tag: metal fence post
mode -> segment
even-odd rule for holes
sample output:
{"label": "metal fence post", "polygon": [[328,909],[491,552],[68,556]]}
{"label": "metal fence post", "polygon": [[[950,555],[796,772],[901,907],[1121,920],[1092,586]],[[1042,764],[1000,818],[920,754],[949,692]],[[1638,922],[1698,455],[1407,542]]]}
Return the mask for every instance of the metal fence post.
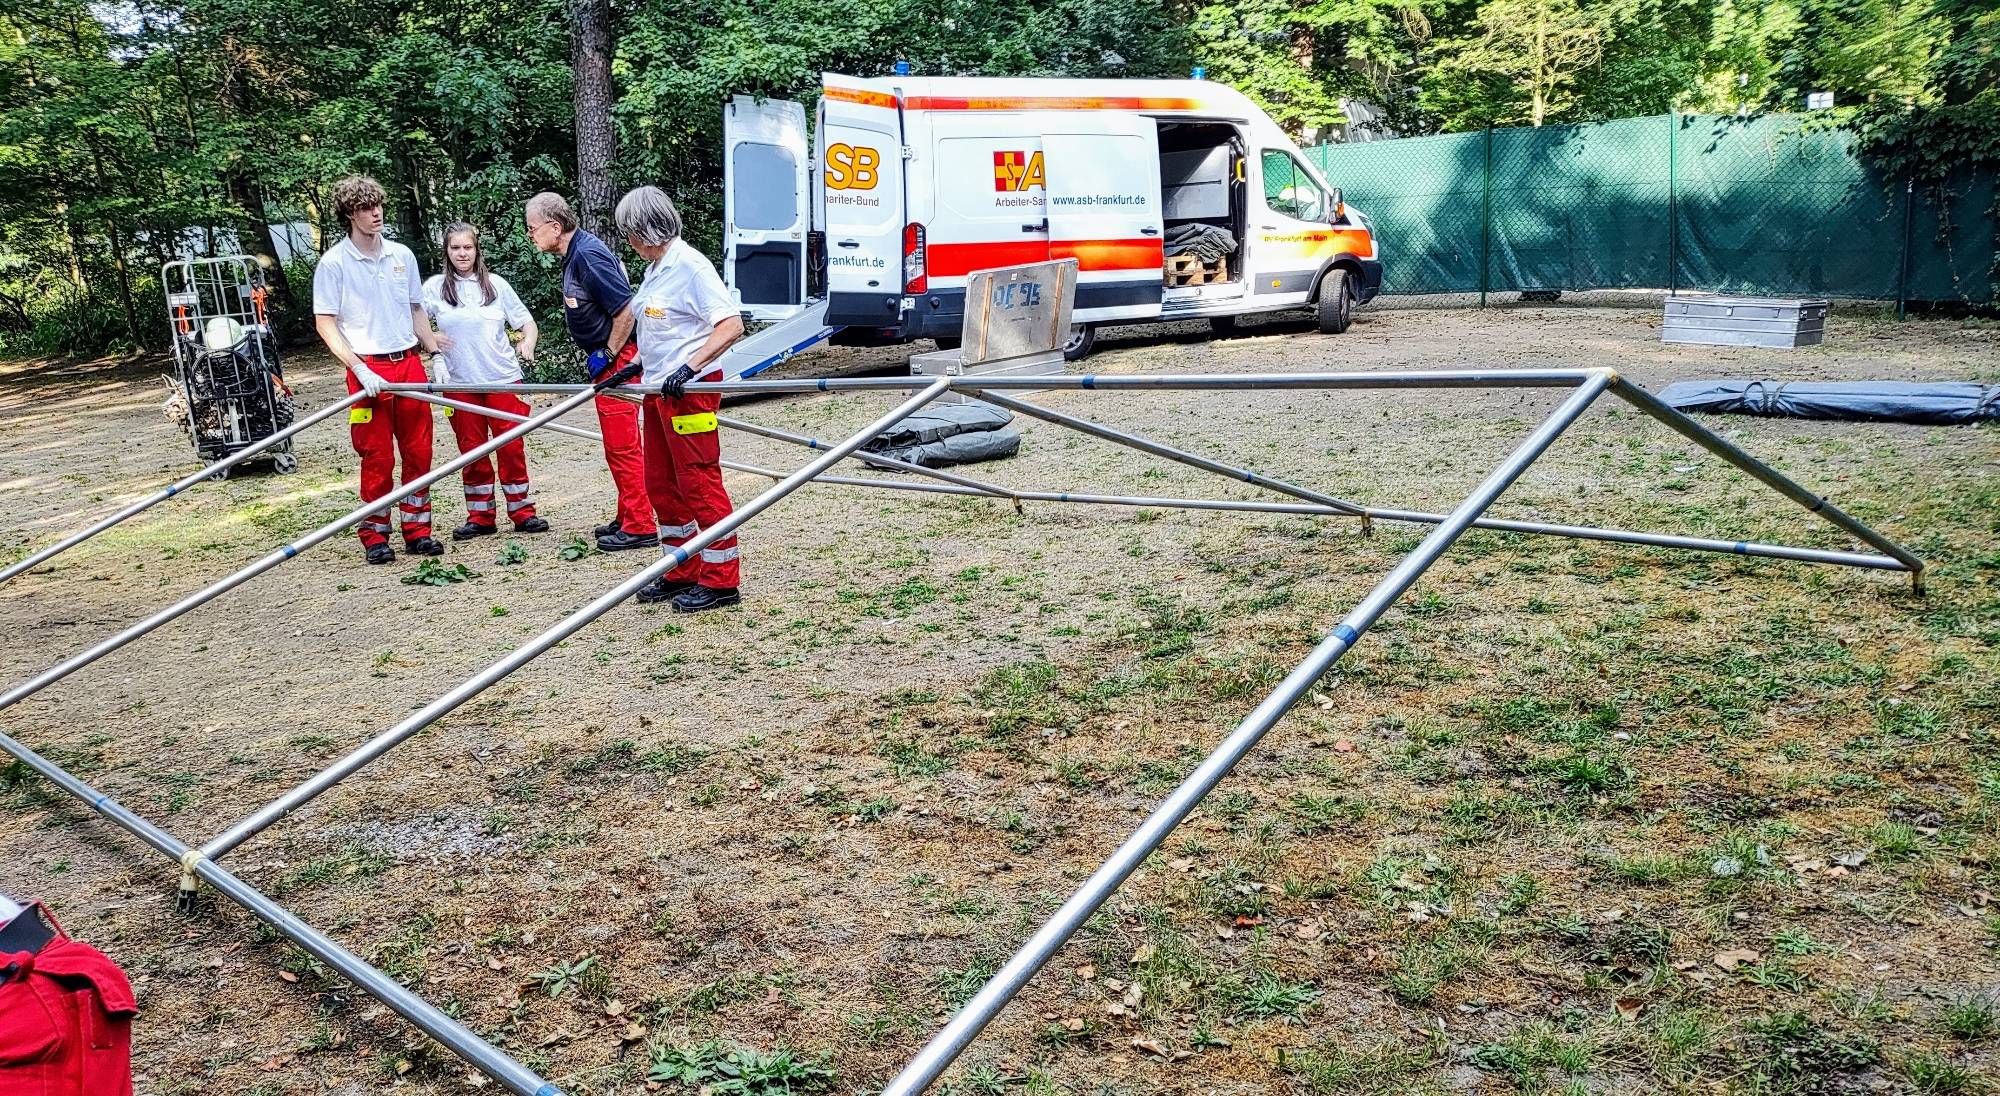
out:
{"label": "metal fence post", "polygon": [[1676,296],[1678,287],[1678,252],[1677,243],[1678,231],[1677,186],[1676,180],[1678,112],[1676,108],[1669,113],[1667,186],[1668,190],[1668,221],[1669,225],[1668,256],[1669,290],[1670,296]]}
{"label": "metal fence post", "polygon": [[1482,220],[1482,240],[1480,290],[1480,309],[1486,308],[1490,281],[1490,248],[1492,205],[1492,126],[1484,128],[1484,166]]}
{"label": "metal fence post", "polygon": [[1913,200],[1914,180],[1906,177],[1905,184],[1905,200],[1903,204],[1903,220],[1897,291],[1897,317],[1899,321],[1906,319],[1906,304],[1908,293],[1909,266],[1913,227]]}

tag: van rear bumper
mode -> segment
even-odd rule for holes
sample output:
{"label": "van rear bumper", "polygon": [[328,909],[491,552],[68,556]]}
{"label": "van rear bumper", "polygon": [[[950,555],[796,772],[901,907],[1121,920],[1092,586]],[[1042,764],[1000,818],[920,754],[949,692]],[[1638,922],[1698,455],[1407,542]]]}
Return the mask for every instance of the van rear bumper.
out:
{"label": "van rear bumper", "polygon": [[831,326],[880,328],[897,326],[902,295],[890,293],[833,292],[828,294],[828,309],[825,322]]}

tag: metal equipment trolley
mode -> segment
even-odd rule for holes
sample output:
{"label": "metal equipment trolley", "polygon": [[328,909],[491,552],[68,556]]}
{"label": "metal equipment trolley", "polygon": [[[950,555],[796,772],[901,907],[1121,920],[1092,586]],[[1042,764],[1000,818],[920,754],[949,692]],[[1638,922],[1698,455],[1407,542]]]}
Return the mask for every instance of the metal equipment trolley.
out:
{"label": "metal equipment trolley", "polygon": [[[218,461],[289,426],[294,418],[294,397],[285,383],[267,308],[267,288],[260,265],[250,257],[238,255],[170,262],[161,268],[177,375],[169,382],[175,393],[168,403],[169,413],[180,419],[203,462]],[[298,467],[289,437],[266,451],[275,471],[288,474]]]}

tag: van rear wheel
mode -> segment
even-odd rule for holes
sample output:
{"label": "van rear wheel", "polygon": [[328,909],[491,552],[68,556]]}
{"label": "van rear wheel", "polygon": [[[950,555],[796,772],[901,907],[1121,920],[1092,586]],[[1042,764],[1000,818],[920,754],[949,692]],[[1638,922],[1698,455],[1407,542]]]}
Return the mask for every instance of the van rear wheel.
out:
{"label": "van rear wheel", "polygon": [[1346,269],[1337,267],[1328,270],[1320,281],[1317,299],[1317,329],[1323,334],[1340,334],[1345,332],[1351,323],[1353,301],[1350,289],[1350,274]]}
{"label": "van rear wheel", "polygon": [[1078,361],[1088,356],[1093,349],[1096,336],[1096,326],[1088,324],[1072,324],[1068,338],[1061,348],[1066,361]]}
{"label": "van rear wheel", "polygon": [[1232,315],[1210,317],[1209,322],[1211,333],[1216,337],[1228,337],[1236,333],[1238,329],[1237,317]]}

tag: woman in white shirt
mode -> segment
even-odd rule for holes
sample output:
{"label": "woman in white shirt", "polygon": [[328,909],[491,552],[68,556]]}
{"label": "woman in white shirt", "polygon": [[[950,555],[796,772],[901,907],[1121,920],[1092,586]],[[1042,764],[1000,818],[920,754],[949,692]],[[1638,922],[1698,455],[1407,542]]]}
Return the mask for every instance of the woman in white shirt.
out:
{"label": "woman in white shirt", "polygon": [[[445,229],[447,272],[430,278],[424,285],[425,302],[439,330],[447,336],[438,383],[513,384],[522,380],[521,361],[533,361],[538,335],[537,324],[507,280],[487,269],[476,227],[456,222]],[[515,530],[526,534],[546,531],[550,525],[535,513],[523,439],[516,439],[493,454],[469,464],[461,471],[468,519],[453,532],[453,540],[466,540],[497,532],[494,455],[498,457],[498,485]],[[516,426],[514,421],[447,409],[461,454]],[[446,392],[449,398],[519,415],[530,414],[529,405],[517,395],[504,392]],[[509,327],[522,332],[518,348],[508,337]]]}
{"label": "woman in white shirt", "polygon": [[[720,522],[733,508],[721,476],[718,428],[719,392],[687,393],[689,381],[722,379],[710,363],[745,332],[738,308],[708,259],[681,239],[681,219],[666,193],[648,185],[631,190],[616,206],[615,219],[629,246],[649,263],[631,304],[645,385],[658,388],[658,394],[645,396],[642,417],[647,488],[658,522],[662,551],[671,554],[703,528]],[[675,612],[699,612],[740,603],[737,537],[732,534],[716,541],[642,589],[636,597],[642,602],[668,601]]]}

